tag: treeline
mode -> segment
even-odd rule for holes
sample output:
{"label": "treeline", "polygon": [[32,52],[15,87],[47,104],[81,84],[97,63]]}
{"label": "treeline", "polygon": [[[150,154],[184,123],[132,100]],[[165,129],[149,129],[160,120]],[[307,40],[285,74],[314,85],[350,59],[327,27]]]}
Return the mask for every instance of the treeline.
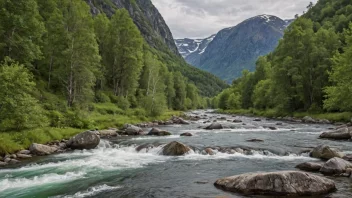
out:
{"label": "treeline", "polygon": [[242,77],[234,81],[231,88],[225,90],[215,98],[213,100],[213,106],[223,109],[256,109],[266,111],[270,110],[279,115],[300,111],[316,113],[327,112],[352,111],[352,77],[352,4],[352,0],[320,0],[314,7],[311,3],[308,7],[308,12],[295,20],[285,32],[284,38],[280,41],[278,46],[275,51],[264,57],[259,58],[256,64],[256,71],[252,73],[244,71]]}
{"label": "treeline", "polygon": [[0,131],[16,130],[50,125],[54,127],[59,126],[64,126],[85,128],[89,127],[89,121],[85,120],[82,112],[94,111],[95,103],[114,103],[122,111],[126,111],[130,108],[137,109],[138,114],[145,116],[157,116],[168,109],[181,110],[206,107],[207,100],[199,96],[197,87],[191,83],[178,71],[169,71],[158,51],[152,48],[146,43],[126,10],[120,9],[110,18],[102,14],[93,17],[90,12],[90,7],[82,0],[18,0],[14,1],[0,0],[0,58],[2,62],[0,68]]}

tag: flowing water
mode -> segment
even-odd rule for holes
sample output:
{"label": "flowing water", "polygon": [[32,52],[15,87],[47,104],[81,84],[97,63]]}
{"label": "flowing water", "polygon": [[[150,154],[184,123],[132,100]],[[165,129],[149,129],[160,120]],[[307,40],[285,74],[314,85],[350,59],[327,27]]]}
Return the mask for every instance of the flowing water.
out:
{"label": "flowing water", "polygon": [[[81,197],[170,197],[242,197],[241,195],[228,193],[215,188],[213,184],[216,179],[248,172],[290,170],[294,170],[296,165],[303,162],[319,160],[308,157],[307,153],[300,154],[302,150],[324,144],[339,148],[346,152],[352,152],[352,144],[348,142],[342,142],[318,139],[319,134],[333,126],[329,125],[293,123],[272,120],[263,120],[256,123],[252,117],[235,117],[247,125],[225,121],[217,121],[232,128],[208,131],[197,127],[210,125],[202,123],[207,120],[213,120],[219,117],[225,117],[229,120],[234,120],[232,116],[214,114],[204,111],[195,111],[194,113],[207,116],[207,119],[203,119],[188,125],[174,125],[159,128],[172,132],[173,136],[163,137],[118,137],[107,140],[102,140],[98,148],[87,151],[77,151],[49,156],[35,158],[19,167],[10,167],[0,170],[0,197],[51,197],[58,198]],[[179,141],[197,150],[179,158],[159,155],[162,146],[172,141]],[[217,153],[213,156],[201,154],[201,150],[207,147],[239,147],[252,150],[250,155]],[[331,178],[336,181],[338,191],[330,195],[334,197],[352,197],[352,188],[351,181],[347,178]],[[139,152],[136,151],[136,147],[148,143],[161,145],[151,149],[144,149]],[[190,132],[195,136],[189,137],[179,137],[179,133]],[[246,140],[255,138],[264,140],[264,142],[247,142]],[[268,126],[274,126],[278,127],[278,131],[267,129]],[[276,126],[277,122],[283,123],[283,125]]]}

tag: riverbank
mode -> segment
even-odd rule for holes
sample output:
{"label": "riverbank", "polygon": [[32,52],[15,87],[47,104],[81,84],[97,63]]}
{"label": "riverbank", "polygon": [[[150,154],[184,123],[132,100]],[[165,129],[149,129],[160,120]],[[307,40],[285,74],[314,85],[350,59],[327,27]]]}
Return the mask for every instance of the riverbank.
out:
{"label": "riverbank", "polygon": [[217,110],[216,113],[231,114],[250,116],[257,116],[270,118],[281,119],[285,117],[290,117],[298,119],[301,119],[307,116],[317,120],[327,120],[331,122],[332,123],[336,123],[341,122],[346,123],[351,122],[352,117],[352,113],[350,112],[327,113],[317,113],[299,112],[295,112],[289,115],[285,113],[278,113],[277,111],[271,110],[264,111],[253,109],[238,109],[234,110]]}
{"label": "riverbank", "polygon": [[[315,168],[314,175],[330,179],[335,183],[337,191],[331,193],[323,192],[326,196],[344,198],[351,197],[350,177],[344,176],[325,175],[314,167],[323,167],[332,162],[345,162],[333,158],[328,162],[325,153],[310,155],[314,149],[321,152],[338,151],[338,156],[352,154],[352,146],[350,141],[335,141],[327,139],[319,138],[322,133],[336,127],[330,124],[314,124],[252,117],[217,114],[210,111],[200,110],[186,113],[189,124],[145,123],[148,126],[142,127],[143,133],[139,135],[123,135],[132,131],[127,128],[138,129],[138,124],[134,126],[126,125],[124,130],[110,129],[121,135],[101,138],[99,145],[95,149],[87,150],[77,150],[68,148],[66,152],[56,153],[52,155],[36,156],[21,163],[0,168],[0,194],[4,197],[35,197],[39,196],[50,197],[166,197],[170,196],[179,197],[244,197],[240,194],[230,193],[217,188],[214,184],[218,179],[246,174],[271,173],[273,172],[279,176],[288,172],[293,174],[308,173],[299,171],[300,166]],[[165,136],[152,135],[157,131],[152,127],[158,127],[160,131],[170,132]],[[297,177],[304,185],[303,189],[308,189],[304,183],[308,178]],[[209,126],[221,125],[218,129],[208,130]],[[105,131],[93,131],[101,136]],[[188,132],[193,136],[181,136]],[[285,177],[285,181],[290,181],[290,177]],[[327,145],[322,148],[318,145]],[[251,141],[255,139],[261,141]]]}
{"label": "riverbank", "polygon": [[[12,154],[24,149],[26,149],[33,143],[46,144],[53,141],[71,138],[79,133],[90,129],[84,128],[80,129],[74,128],[64,128],[42,127],[44,128],[39,128],[20,131],[0,132],[0,156],[8,154]],[[183,113],[180,111],[168,111],[157,117],[149,117],[139,116],[134,112],[128,113],[124,115],[114,115],[108,114],[106,115],[94,113],[89,116],[93,124],[93,128],[96,129],[119,128],[127,123],[131,124],[135,124],[145,122],[149,122],[155,120],[166,120],[170,118],[174,115],[178,116]]]}

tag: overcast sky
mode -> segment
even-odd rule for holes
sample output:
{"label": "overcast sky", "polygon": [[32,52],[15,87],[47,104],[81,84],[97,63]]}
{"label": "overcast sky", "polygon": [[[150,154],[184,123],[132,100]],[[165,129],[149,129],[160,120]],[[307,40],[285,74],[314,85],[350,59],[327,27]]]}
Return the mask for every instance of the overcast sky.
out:
{"label": "overcast sky", "polygon": [[253,16],[264,14],[274,15],[284,19],[293,19],[295,14],[301,14],[306,8],[310,1],[316,4],[317,0],[152,0],[153,4],[157,7],[171,30],[175,38],[204,38],[213,34],[224,28],[233,26]]}

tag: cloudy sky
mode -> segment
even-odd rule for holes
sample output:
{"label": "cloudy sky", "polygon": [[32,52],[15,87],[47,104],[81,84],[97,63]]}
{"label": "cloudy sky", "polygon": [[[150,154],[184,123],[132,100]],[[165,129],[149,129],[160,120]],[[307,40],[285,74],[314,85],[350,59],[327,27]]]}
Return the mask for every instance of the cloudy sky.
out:
{"label": "cloudy sky", "polygon": [[175,38],[204,38],[213,34],[224,28],[233,26],[251,17],[262,14],[274,15],[284,19],[293,19],[295,14],[301,14],[306,8],[310,1],[316,4],[317,0],[152,0],[153,4],[158,8],[171,30]]}

